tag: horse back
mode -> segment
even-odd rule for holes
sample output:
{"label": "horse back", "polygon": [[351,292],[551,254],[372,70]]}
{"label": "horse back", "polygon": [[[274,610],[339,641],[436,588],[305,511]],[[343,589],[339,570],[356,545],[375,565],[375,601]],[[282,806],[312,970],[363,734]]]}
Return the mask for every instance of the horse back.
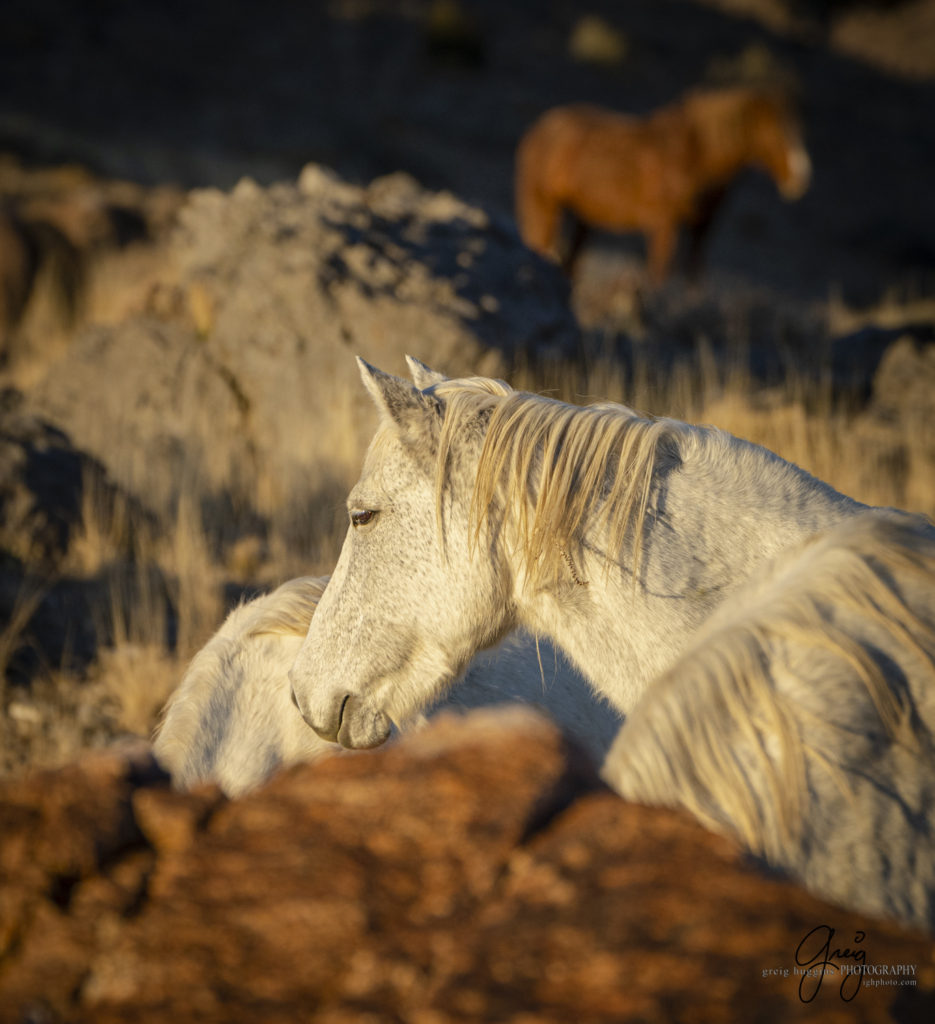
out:
{"label": "horse back", "polygon": [[587,222],[612,230],[642,230],[659,222],[687,216],[690,193],[689,169],[692,158],[692,140],[681,117],[669,115],[643,119],[588,105],[573,105],[556,108],[542,116],[522,139],[518,153],[517,198],[534,188]]}

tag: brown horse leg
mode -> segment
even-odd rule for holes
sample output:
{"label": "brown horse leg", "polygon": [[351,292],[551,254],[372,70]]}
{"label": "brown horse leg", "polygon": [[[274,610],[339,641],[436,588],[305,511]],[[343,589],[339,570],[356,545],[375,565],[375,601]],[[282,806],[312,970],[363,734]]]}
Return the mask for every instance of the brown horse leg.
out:
{"label": "brown horse leg", "polygon": [[677,225],[673,223],[664,223],[655,227],[649,234],[648,243],[648,267],[650,276],[654,284],[659,285],[663,284],[668,275],[675,249],[677,238]]}
{"label": "brown horse leg", "polygon": [[703,251],[711,226],[726,193],[726,189],[718,189],[707,193],[699,203],[696,216],[689,227],[689,242],[688,269],[691,279],[696,282],[700,279],[703,263]]}
{"label": "brown horse leg", "polygon": [[522,240],[527,246],[545,257],[558,261],[557,239],[560,208],[553,198],[530,189],[526,189],[520,184],[517,190],[517,218],[519,230]]}
{"label": "brown horse leg", "polygon": [[578,218],[574,216],[571,234],[562,262],[562,269],[568,278],[572,279],[585,241],[589,233],[589,227]]}

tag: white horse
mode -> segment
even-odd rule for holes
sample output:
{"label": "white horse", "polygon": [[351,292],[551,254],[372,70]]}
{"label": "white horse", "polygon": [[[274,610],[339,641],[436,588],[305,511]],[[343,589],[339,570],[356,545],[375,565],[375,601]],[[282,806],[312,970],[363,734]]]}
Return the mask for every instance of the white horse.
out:
{"label": "white horse", "polygon": [[653,678],[670,666],[703,621],[755,568],[786,548],[865,509],[771,452],[718,430],[640,417],[624,407],[607,404],[583,408],[512,390],[502,382],[479,378],[448,381],[412,360],[417,386],[360,363],[362,377],[382,415],[348,505],[351,524],[335,571],[292,672],[295,696],[306,720],[321,735],[349,747],[374,745],[388,735],[389,723],[417,712],[463,670],[475,651],[491,645],[518,626],[551,639],[622,714],[631,711]]}
{"label": "white horse", "polygon": [[[352,748],[382,741],[391,720],[418,712],[481,649],[519,625],[553,640],[602,694],[630,719],[607,766],[622,793],[686,804],[705,820],[729,829],[822,892],[847,900],[864,883],[875,893],[852,904],[888,909],[914,920],[930,920],[935,899],[926,867],[890,893],[881,879],[887,853],[859,856],[855,886],[832,882],[837,849],[853,852],[875,841],[857,824],[869,793],[879,790],[882,805],[867,815],[874,829],[903,813],[907,822],[894,839],[908,864],[917,856],[909,838],[935,826],[929,810],[885,788],[907,771],[907,787],[926,793],[932,760],[926,752],[908,769],[900,749],[908,734],[884,695],[904,693],[920,724],[912,743],[927,751],[931,684],[921,658],[906,669],[891,645],[882,648],[884,685],[871,671],[877,636],[861,632],[868,623],[921,649],[931,619],[902,618],[899,590],[885,557],[875,584],[852,607],[843,598],[852,577],[836,574],[834,556],[808,547],[783,565],[780,557],[819,532],[840,529],[845,551],[854,517],[881,517],[766,450],[718,431],[667,420],[646,420],[619,406],[576,407],[513,391],[501,382],[479,379],[448,381],[412,362],[415,386],[360,363],[362,376],[382,415],[348,505],[351,524],[337,567],[291,673],[297,705],[318,734]],[[828,569],[825,589],[800,592],[795,637],[778,636],[762,657],[778,659],[758,669],[770,681],[798,672],[796,684],[757,682],[758,663],[744,644],[704,647],[714,663],[730,657],[723,677],[692,697],[709,762],[732,757],[719,743],[720,708],[727,704],[724,738],[747,737],[735,760],[764,804],[753,811],[743,786],[713,791],[724,803],[702,811],[710,778],[692,790],[681,776],[651,786],[654,758],[677,756],[667,746],[646,741],[642,774],[629,781],[623,736],[647,732],[633,723],[647,715],[662,730],[654,692],[640,702],[655,680],[671,706],[692,687],[691,660],[678,660],[721,603],[775,558],[779,567],[765,578],[764,615],[783,608],[782,581],[808,572],[811,558]],[[860,770],[847,759],[848,742],[863,756],[877,742],[882,752],[852,801],[836,806],[823,788],[813,799],[818,759],[824,757],[846,792]],[[931,528],[914,523],[911,542],[892,542],[905,563],[917,547],[924,565],[911,604],[931,610]],[[873,728],[865,694],[856,696],[854,720],[844,710],[818,741],[809,719],[852,690],[855,678],[864,687],[887,730]],[[828,826],[846,836],[823,855],[814,837],[816,814],[841,814]],[[743,612],[758,593],[756,581],[722,612],[744,636]],[[801,702],[791,719],[775,710],[793,694],[812,689],[828,696]],[[798,839],[781,832],[798,806],[811,814]],[[854,670],[824,691],[826,659]],[[688,746],[679,762],[688,774],[695,750]],[[885,551],[886,529],[867,528]],[[752,735],[772,760],[758,761]],[[790,669],[779,660],[795,642]],[[745,707],[737,703],[746,686],[751,695]],[[786,786],[800,803],[784,804]]]}
{"label": "white horse", "polygon": [[[178,788],[186,789],[203,782],[215,783],[230,797],[239,797],[263,782],[277,769],[341,752],[343,748],[321,738],[307,726],[293,704],[288,673],[301,646],[328,579],[305,577],[293,580],[234,609],[204,648],[196,655],[166,707],[154,743],[155,754]],[[465,677],[432,711],[521,703],[538,707],[555,720],[600,766],[623,720],[606,702],[592,694],[586,684],[546,642],[538,645],[528,636],[517,634],[506,639],[497,650],[479,655],[470,665]],[[399,726],[414,729],[423,719],[421,715]]]}
{"label": "white horse", "polygon": [[604,764],[604,778],[625,797],[647,803],[685,807],[710,828],[730,834],[825,897],[866,912],[897,917],[933,930],[935,921],[935,536],[916,520],[893,513],[869,512],[827,531],[779,559],[726,600],[694,636],[688,650],[654,684],[628,718]]}

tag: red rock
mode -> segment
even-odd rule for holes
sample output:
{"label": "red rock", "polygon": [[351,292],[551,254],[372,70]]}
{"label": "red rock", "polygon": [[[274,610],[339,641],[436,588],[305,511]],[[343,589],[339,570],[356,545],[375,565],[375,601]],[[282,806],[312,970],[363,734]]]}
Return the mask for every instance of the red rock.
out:
{"label": "red rock", "polygon": [[[529,716],[478,714],[464,720],[446,719],[388,749],[292,770],[242,801],[227,802],[212,788],[187,795],[170,793],[149,761],[139,756],[104,755],[0,788],[0,1020],[65,1022],[180,1021],[232,1022],[501,1021],[845,1021],[929,1020],[935,994],[935,945],[930,938],[830,907],[787,881],[764,876],[730,841],[710,834],[681,814],[626,804],[605,789],[551,727]],[[841,1001],[839,977],[826,978],[812,1003],[801,1002],[793,970],[796,947],[810,929],[826,924],[835,928],[834,947],[859,944],[874,965],[915,966],[916,988],[864,985],[851,1002]]]}

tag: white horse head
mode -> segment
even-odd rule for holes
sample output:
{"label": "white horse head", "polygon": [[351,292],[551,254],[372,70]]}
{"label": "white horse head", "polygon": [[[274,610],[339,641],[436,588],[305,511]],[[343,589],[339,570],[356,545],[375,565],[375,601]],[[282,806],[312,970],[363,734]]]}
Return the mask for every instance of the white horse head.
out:
{"label": "white horse head", "polygon": [[[443,528],[438,522],[435,471],[443,425],[444,400],[434,394],[439,382],[423,390],[360,362],[362,376],[381,413],[381,423],[366,455],[362,476],[347,498],[350,528],[330,585],[321,602],[309,636],[293,671],[297,702],[308,723],[323,737],[350,747],[368,747],[385,741],[393,721],[405,720],[461,674],[476,649],[497,643],[515,623],[508,604],[509,582],[471,539],[468,508],[446,498]],[[462,487],[470,487],[470,468],[453,461],[451,473],[463,477]],[[488,613],[493,606],[502,609],[496,619]],[[326,628],[314,625],[321,618]]]}
{"label": "white horse head", "polygon": [[[167,706],[154,742],[155,753],[177,788],[186,789],[200,783],[215,783],[230,797],[240,796],[266,780],[277,769],[298,763],[314,761],[343,749],[321,738],[307,726],[292,703],[288,673],[307,632],[328,577],[293,579],[274,590],[234,609],[202,650],[196,655]],[[430,713],[520,703],[542,710],[589,754],[599,768],[623,720],[589,691],[585,683],[550,646],[518,632],[471,663],[465,676]],[[406,726],[417,727],[423,720],[421,714]]]}
{"label": "white horse head", "polygon": [[436,697],[462,671],[475,651],[493,644],[518,624],[554,640],[600,692],[626,714],[658,671],[665,670],[711,610],[761,562],[802,538],[862,508],[775,455],[716,430],[640,417],[623,407],[606,404],[584,408],[514,391],[501,381],[477,378],[450,381],[411,361],[416,386],[359,362],[362,378],[382,415],[361,475],[348,500],[350,527],[337,567],[291,673],[295,697],[304,717],[321,736],[353,748],[382,743],[395,720],[406,719]]}

